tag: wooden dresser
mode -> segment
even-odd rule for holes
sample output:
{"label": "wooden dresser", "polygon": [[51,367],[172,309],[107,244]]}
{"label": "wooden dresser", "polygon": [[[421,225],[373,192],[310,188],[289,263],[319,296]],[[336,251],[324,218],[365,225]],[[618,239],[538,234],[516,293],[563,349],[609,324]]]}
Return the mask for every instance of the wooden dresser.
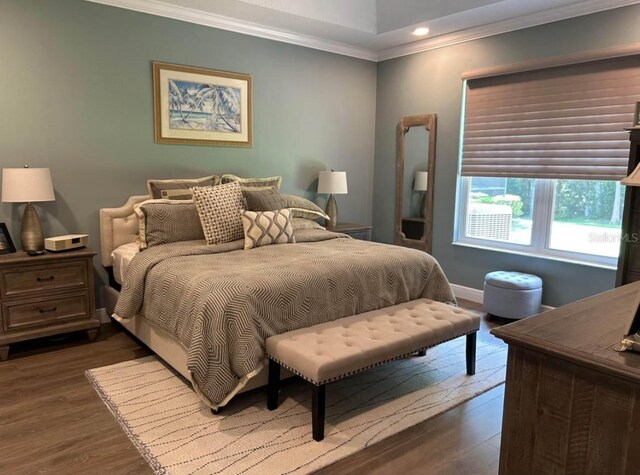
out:
{"label": "wooden dresser", "polygon": [[500,475],[518,475],[560,473],[583,474],[640,474],[640,353],[617,353],[612,349],[622,338],[635,312],[634,301],[640,290],[640,281],[544,313],[494,330],[493,334],[509,344],[500,463]]}
{"label": "wooden dresser", "polygon": [[87,249],[32,257],[23,252],[0,256],[0,360],[7,360],[10,344],[26,340],[87,329],[91,339],[95,338],[100,322],[95,315],[95,292],[94,288],[92,259],[95,253]]}

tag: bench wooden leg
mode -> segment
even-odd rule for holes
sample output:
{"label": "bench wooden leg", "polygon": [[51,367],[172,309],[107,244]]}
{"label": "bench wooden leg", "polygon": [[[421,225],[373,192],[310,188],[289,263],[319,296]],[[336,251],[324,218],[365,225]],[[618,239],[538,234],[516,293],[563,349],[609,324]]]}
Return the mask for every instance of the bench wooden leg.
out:
{"label": "bench wooden leg", "polygon": [[313,439],[317,441],[322,441],[324,437],[325,413],[325,384],[318,386],[312,384],[312,425]]}
{"label": "bench wooden leg", "polygon": [[421,349],[423,350],[418,351],[417,356],[421,357],[426,356],[427,350],[425,349]]}
{"label": "bench wooden leg", "polygon": [[280,380],[280,364],[272,360],[269,360],[268,387],[267,404],[268,410],[273,410],[277,409],[278,405],[278,400]]}
{"label": "bench wooden leg", "polygon": [[477,331],[467,335],[466,338],[466,359],[467,375],[475,375],[476,355]]}

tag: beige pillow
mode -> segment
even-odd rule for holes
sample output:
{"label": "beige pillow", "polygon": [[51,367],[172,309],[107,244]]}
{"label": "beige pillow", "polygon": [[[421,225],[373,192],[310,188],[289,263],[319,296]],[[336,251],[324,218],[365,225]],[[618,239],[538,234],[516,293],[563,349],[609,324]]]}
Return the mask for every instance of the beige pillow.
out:
{"label": "beige pillow", "polygon": [[211,245],[225,243],[243,238],[243,228],[241,214],[243,203],[243,196],[239,183],[234,182],[217,186],[203,187],[193,187],[192,191],[194,200],[202,226],[207,243]]}
{"label": "beige pillow", "polygon": [[138,218],[139,224],[139,243],[140,249],[175,242],[204,239],[204,235],[195,203],[191,200],[152,200],[145,201],[134,206],[134,211]]}
{"label": "beige pillow", "polygon": [[220,184],[220,177],[215,175],[205,177],[192,179],[177,179],[157,180],[153,179],[147,181],[147,186],[149,194],[153,199],[168,199],[177,200],[192,199],[190,188],[196,186],[214,186]]}
{"label": "beige pillow", "polygon": [[262,190],[274,187],[278,190],[280,189],[282,178],[281,176],[277,176],[262,178],[243,178],[230,174],[224,174],[221,179],[221,183],[224,184],[234,182],[238,182],[240,185],[242,190]]}
{"label": "beige pillow", "polygon": [[316,229],[317,230],[325,230],[325,227],[322,226],[317,222],[309,219],[303,218],[292,217],[292,224],[294,232],[300,230]]}
{"label": "beige pillow", "polygon": [[328,221],[330,219],[319,206],[307,199],[298,196],[287,194],[280,194],[284,202],[284,208],[292,209],[292,217],[309,219],[314,220],[323,218]]}
{"label": "beige pillow", "polygon": [[292,224],[290,212],[286,209],[281,210],[256,212],[252,211],[242,211],[242,222],[245,240],[244,249],[249,249],[257,247],[275,244],[295,243],[295,239]]}

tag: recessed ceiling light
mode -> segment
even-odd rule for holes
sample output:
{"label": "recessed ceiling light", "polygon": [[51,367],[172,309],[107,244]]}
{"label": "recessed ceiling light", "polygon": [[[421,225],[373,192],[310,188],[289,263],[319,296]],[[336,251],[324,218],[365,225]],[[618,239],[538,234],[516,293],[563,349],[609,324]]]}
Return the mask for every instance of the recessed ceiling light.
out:
{"label": "recessed ceiling light", "polygon": [[424,36],[428,34],[429,32],[429,28],[425,27],[417,27],[412,33],[413,35],[418,36]]}

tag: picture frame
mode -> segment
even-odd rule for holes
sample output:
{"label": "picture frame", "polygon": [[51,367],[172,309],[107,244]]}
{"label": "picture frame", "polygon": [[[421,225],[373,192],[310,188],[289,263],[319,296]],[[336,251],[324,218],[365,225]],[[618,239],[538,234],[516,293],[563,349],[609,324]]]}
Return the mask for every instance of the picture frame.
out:
{"label": "picture frame", "polygon": [[14,245],[7,227],[5,223],[0,223],[0,255],[14,253],[17,251]]}
{"label": "picture frame", "polygon": [[252,77],[246,74],[158,62],[153,62],[154,118],[154,128],[155,142],[162,144],[176,144],[239,147],[252,147]]}

